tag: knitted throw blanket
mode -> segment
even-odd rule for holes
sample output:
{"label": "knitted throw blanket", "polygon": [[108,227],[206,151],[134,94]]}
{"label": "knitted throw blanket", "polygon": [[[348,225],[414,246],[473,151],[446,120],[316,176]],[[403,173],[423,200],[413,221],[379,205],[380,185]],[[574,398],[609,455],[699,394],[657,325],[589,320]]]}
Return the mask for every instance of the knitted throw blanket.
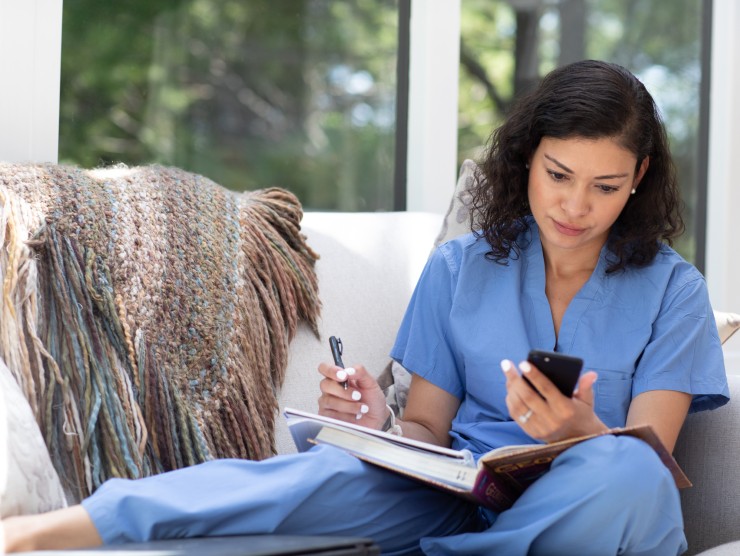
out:
{"label": "knitted throw blanket", "polygon": [[111,477],[136,478],[221,457],[259,459],[272,455],[277,396],[287,363],[288,344],[300,319],[305,319],[315,328],[320,306],[313,266],[317,258],[300,235],[301,206],[295,196],[276,188],[241,194],[233,193],[198,175],[159,166],[85,171],[71,166],[0,164],[0,233],[3,247],[0,259],[3,293],[0,303],[0,356],[11,370],[33,408],[70,502],[81,499]]}

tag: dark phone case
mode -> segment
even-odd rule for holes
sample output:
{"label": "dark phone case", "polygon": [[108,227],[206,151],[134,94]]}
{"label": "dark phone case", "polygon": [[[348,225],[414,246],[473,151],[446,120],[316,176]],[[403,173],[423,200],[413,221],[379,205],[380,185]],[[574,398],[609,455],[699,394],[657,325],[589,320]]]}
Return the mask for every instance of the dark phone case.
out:
{"label": "dark phone case", "polygon": [[583,364],[583,359],[576,357],[558,353],[538,350],[531,350],[528,356],[528,361],[532,364],[553,382],[565,396],[571,397],[577,383]]}

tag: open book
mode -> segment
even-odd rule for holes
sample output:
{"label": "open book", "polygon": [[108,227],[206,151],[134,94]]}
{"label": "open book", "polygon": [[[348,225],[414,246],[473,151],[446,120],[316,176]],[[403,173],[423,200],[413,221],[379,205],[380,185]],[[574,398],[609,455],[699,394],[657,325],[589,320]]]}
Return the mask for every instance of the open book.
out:
{"label": "open book", "polygon": [[[547,444],[537,444],[503,447],[484,454],[476,463],[470,452],[448,449],[290,408],[286,408],[284,412],[290,432],[299,451],[305,451],[315,444],[328,444],[339,448],[363,460],[448,491],[500,512],[510,507],[527,487],[548,470],[554,458],[573,445],[599,435],[590,435]],[[601,434],[630,435],[641,439],[651,445],[673,476],[678,488],[690,487],[691,483],[649,425],[615,428]]]}

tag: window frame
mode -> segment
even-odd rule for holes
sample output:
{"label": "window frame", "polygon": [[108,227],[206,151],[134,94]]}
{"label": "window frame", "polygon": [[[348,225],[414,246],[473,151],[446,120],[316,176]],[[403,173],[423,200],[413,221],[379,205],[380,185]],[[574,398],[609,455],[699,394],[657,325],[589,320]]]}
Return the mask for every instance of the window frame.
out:
{"label": "window frame", "polygon": [[461,0],[411,0],[409,92],[407,173],[406,192],[407,198],[406,209],[412,211],[443,213],[447,210],[457,177],[458,89],[460,36]]}
{"label": "window frame", "polygon": [[[736,213],[740,208],[740,191],[737,186],[736,153],[740,152],[740,108],[736,101],[740,94],[740,12],[740,5],[734,0],[714,0],[712,8],[712,42],[709,122],[707,198],[706,225],[706,274],[708,286],[713,305],[717,310],[740,312],[740,290],[737,286],[737,278],[740,274],[740,260],[734,240],[740,236],[740,219]],[[733,339],[735,363],[740,368],[740,342]]]}
{"label": "window frame", "polygon": [[[408,107],[405,180],[403,167],[396,176],[397,185],[405,183],[405,200],[395,205],[406,210],[445,213],[456,178],[458,80],[461,0],[399,0],[407,3],[409,32]],[[734,284],[740,273],[740,257],[736,256],[733,238],[740,236],[740,219],[732,212],[740,207],[740,189],[736,187],[734,153],[740,152],[740,108],[734,101],[740,93],[740,6],[734,0],[705,0],[706,31],[710,31],[711,48],[705,43],[703,61],[708,71],[701,89],[707,100],[702,109],[708,115],[702,172],[706,175],[699,183],[705,185],[699,193],[698,243],[699,265],[703,264],[713,304],[718,310],[740,310],[740,289]],[[0,0],[0,71],[12,86],[0,89],[0,160],[8,162],[57,162],[59,138],[59,105],[63,0]],[[731,366],[740,367],[740,341],[739,337],[731,351]]]}

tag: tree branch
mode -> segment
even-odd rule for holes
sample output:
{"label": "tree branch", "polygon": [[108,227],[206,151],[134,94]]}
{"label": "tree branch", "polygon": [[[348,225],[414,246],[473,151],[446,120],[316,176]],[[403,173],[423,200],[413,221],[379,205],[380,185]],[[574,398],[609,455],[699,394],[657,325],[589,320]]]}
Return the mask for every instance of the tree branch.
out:
{"label": "tree branch", "polygon": [[484,87],[488,95],[501,113],[505,113],[510,103],[502,97],[498,92],[493,82],[489,79],[485,69],[473,55],[471,51],[466,46],[461,38],[460,53],[460,60],[461,64],[473,78],[479,81]]}

